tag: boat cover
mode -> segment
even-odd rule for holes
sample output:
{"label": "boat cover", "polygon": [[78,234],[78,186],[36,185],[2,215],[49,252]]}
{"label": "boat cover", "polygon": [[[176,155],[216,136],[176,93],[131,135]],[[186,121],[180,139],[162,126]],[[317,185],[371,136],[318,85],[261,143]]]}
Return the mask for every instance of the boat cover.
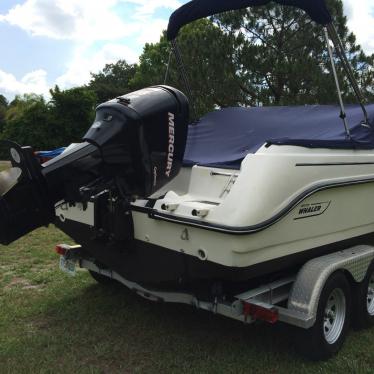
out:
{"label": "boat cover", "polygon": [[[227,11],[268,4],[271,0],[194,0],[187,3],[178,9],[171,15],[167,32],[168,41],[176,38],[180,29],[185,25],[199,19],[211,16],[215,14]],[[316,22],[323,25],[330,23],[332,19],[324,0],[272,0],[275,2],[282,5],[293,6],[303,10]]]}
{"label": "boat cover", "polygon": [[[351,133],[351,140],[347,139],[342,120],[339,116],[340,106],[316,106],[279,107],[229,108],[213,112],[205,116],[196,124],[190,125],[185,157],[185,165],[190,166],[194,164],[227,168],[240,168],[240,164],[246,155],[254,153],[265,144],[292,145],[313,148],[348,149],[374,149],[374,130],[362,125],[364,116],[361,107],[357,105],[346,106],[347,118]],[[366,106],[370,123],[374,127],[374,104]]]}

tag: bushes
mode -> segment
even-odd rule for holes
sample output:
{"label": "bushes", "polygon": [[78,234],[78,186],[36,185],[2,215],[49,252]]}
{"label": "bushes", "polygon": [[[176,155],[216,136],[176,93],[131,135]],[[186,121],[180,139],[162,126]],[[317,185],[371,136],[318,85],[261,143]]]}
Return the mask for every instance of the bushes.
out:
{"label": "bushes", "polygon": [[68,145],[73,142],[80,142],[82,137],[91,125],[94,118],[94,111],[96,104],[96,94],[87,88],[81,87],[68,90],[62,91],[56,86],[51,92],[52,98],[50,102],[46,102],[42,96],[32,95],[25,95],[16,97],[6,110],[5,121],[1,135],[1,139],[7,139],[15,141],[22,145],[29,145],[38,150],[46,150]]}

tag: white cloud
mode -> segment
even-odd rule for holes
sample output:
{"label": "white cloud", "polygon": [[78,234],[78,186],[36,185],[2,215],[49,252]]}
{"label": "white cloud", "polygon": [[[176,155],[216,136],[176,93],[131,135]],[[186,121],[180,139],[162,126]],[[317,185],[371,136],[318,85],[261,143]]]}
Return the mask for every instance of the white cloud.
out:
{"label": "white cloud", "polygon": [[93,53],[88,50],[84,47],[78,47],[75,52],[73,59],[68,64],[66,73],[65,73],[56,80],[56,84],[63,88],[66,88],[77,85],[82,85],[89,82],[91,72],[95,73],[99,71],[107,64],[116,62],[120,59],[124,59],[129,63],[133,63],[138,60],[138,56],[129,48],[124,45],[111,43],[106,45],[101,49]]}
{"label": "white cloud", "polygon": [[30,0],[21,5],[18,4],[8,12],[8,14],[2,16],[2,21],[5,21],[14,26],[18,26],[29,32],[33,35],[41,35],[53,38],[71,37],[75,27],[74,20],[71,15],[59,8],[56,3],[46,0]]}
{"label": "white cloud", "polygon": [[345,13],[348,18],[348,26],[351,31],[353,31],[357,38],[358,43],[360,44],[366,53],[374,53],[374,0],[343,0],[344,4]]}
{"label": "white cloud", "polygon": [[167,27],[167,21],[160,19],[155,19],[153,20],[148,22],[147,27],[144,27],[141,31],[137,36],[136,40],[140,45],[144,45],[146,43],[154,43],[158,42],[162,33]]}
{"label": "white cloud", "polygon": [[161,8],[174,9],[178,8],[181,4],[179,1],[175,0],[151,0],[153,1],[145,0],[121,0],[122,2],[126,2],[135,4],[139,5],[138,9],[137,10],[137,16],[148,15],[152,15],[157,9]]}
{"label": "white cloud", "polygon": [[[156,0],[152,1],[140,0],[53,0],[26,0],[23,4],[19,4],[14,7],[5,15],[0,15],[0,21],[19,27],[34,36],[43,36],[56,39],[68,39],[80,42],[91,43],[98,41],[112,41],[140,33],[144,33],[145,28],[149,30],[149,34],[160,33],[160,21],[152,22],[152,16],[157,9],[162,8],[175,9],[181,4],[176,0]],[[114,8],[126,3],[136,5],[136,11],[126,17],[120,17]],[[163,27],[166,27],[167,21],[163,19]]]}
{"label": "white cloud", "polygon": [[9,96],[18,94],[31,93],[41,94],[47,96],[48,96],[49,92],[49,87],[47,83],[47,72],[41,69],[39,70],[33,71],[27,74],[19,80],[13,75],[0,70],[0,90]]}

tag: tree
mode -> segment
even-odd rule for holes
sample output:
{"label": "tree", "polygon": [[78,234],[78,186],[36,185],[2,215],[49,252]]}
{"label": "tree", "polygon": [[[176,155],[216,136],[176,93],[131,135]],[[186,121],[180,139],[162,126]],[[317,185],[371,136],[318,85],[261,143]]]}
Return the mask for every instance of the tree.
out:
{"label": "tree", "polygon": [[[252,8],[237,12],[230,12],[214,18],[224,32],[233,35],[237,35],[236,39],[239,44],[239,52],[236,56],[237,73],[244,85],[252,90],[251,101],[277,105],[327,103],[336,102],[336,93],[322,27],[313,23],[303,11],[292,7],[284,7],[277,5],[269,5],[264,7]],[[362,89],[365,93],[370,83],[369,70],[370,61],[357,44],[355,36],[348,31],[346,18],[343,13],[343,3],[339,0],[329,0],[329,8],[333,15],[340,36],[343,41],[347,54],[357,78],[362,85]],[[351,102],[355,100],[352,90],[339,63],[337,63],[338,71],[345,100]]]}
{"label": "tree", "polygon": [[97,74],[91,74],[92,79],[89,84],[89,88],[95,92],[99,103],[105,102],[109,100],[125,94],[131,91],[130,82],[136,73],[137,65],[128,64],[125,60],[120,60],[114,64],[107,64],[102,71]]}
{"label": "tree", "polygon": [[367,56],[362,52],[357,60],[361,62],[357,65],[357,69],[356,71],[359,84],[363,92],[364,97],[367,99],[367,102],[374,102],[374,54]]}
{"label": "tree", "polygon": [[41,149],[48,146],[53,139],[54,134],[50,132],[49,121],[49,109],[43,97],[35,95],[24,95],[22,96],[17,96],[10,104],[6,116],[6,123],[1,138],[13,140],[22,145],[31,145],[37,148]]}
{"label": "tree", "polygon": [[33,106],[43,101],[45,103],[43,98],[41,95],[31,94],[24,94],[22,95],[16,95],[14,99],[10,103],[7,108],[6,117],[6,121],[14,120],[20,117],[22,117],[23,113]]}
{"label": "tree", "polygon": [[8,102],[5,96],[4,96],[0,94],[0,106],[5,107],[9,106],[8,105]]}
{"label": "tree", "polygon": [[47,104],[42,96],[32,95],[17,96],[9,106],[6,117],[6,123],[0,139],[9,139],[17,142],[22,145],[29,145],[38,150],[47,150],[69,145],[74,142],[81,142],[84,135],[91,125],[94,118],[97,99],[95,94],[87,88],[82,87],[61,91],[57,85],[51,92],[51,101]]}
{"label": "tree", "polygon": [[55,88],[50,91],[52,97],[49,105],[51,125],[56,138],[55,139],[54,143],[56,147],[67,145],[74,142],[81,142],[82,138],[92,124],[95,116],[95,109],[97,101],[96,94],[88,88],[84,87],[80,87],[61,91],[57,85]]}
{"label": "tree", "polygon": [[8,105],[8,101],[7,100],[4,96],[0,94],[0,132],[2,132],[5,125],[5,121],[6,113]]}

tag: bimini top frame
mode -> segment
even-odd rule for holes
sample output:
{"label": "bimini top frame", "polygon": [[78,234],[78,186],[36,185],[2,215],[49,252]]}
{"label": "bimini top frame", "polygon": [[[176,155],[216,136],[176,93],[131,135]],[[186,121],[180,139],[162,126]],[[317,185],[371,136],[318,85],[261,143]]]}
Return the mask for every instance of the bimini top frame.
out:
{"label": "bimini top frame", "polygon": [[[364,115],[364,119],[363,124],[370,125],[362,94],[354,76],[354,73],[346,56],[343,44],[332,22],[332,17],[325,3],[325,0],[274,0],[272,1],[281,5],[292,6],[303,10],[309,15],[311,19],[325,28],[326,41],[328,45],[328,50],[336,85],[341,111],[340,116],[343,121],[347,138],[350,138],[350,133],[339,83],[338,77],[336,73],[335,63],[331,47],[329,43],[329,38],[331,39],[345,71],[363,111]],[[176,41],[179,31],[186,25],[199,19],[215,15],[223,12],[268,4],[272,2],[271,0],[194,0],[187,3],[178,9],[171,15],[167,32],[167,38],[172,44],[172,48],[176,58],[181,75],[191,100],[192,98],[191,91],[183,61]]]}
{"label": "bimini top frame", "polygon": [[[167,36],[170,41],[175,39],[182,27],[194,21],[220,13],[232,10],[236,10],[256,6],[265,5],[272,2],[271,0],[193,0],[178,9],[171,15],[167,32]],[[325,4],[325,0],[274,0],[274,2],[283,5],[293,6],[303,10],[316,22],[324,26],[332,22],[332,18]]]}

